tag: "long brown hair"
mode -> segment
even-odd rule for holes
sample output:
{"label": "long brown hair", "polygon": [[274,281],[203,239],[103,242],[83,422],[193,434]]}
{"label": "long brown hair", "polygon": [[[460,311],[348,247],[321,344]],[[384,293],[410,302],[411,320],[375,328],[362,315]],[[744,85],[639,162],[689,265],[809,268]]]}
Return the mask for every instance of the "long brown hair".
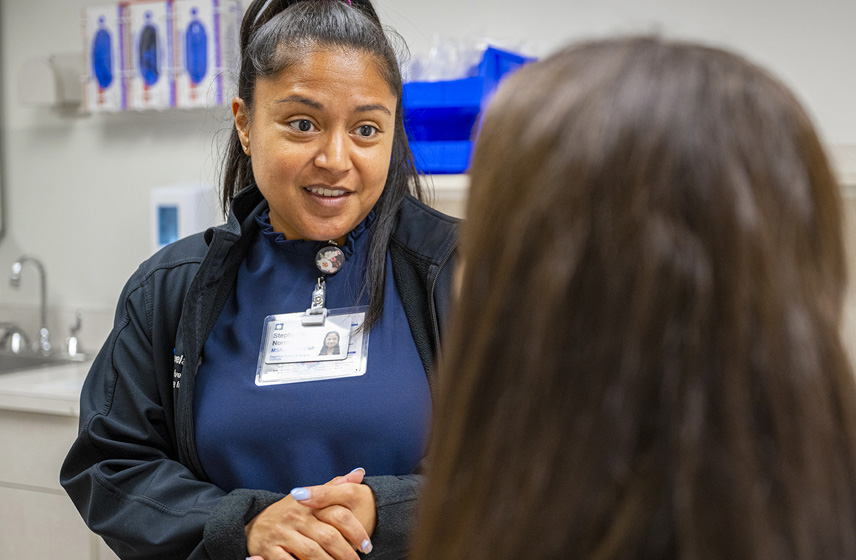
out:
{"label": "long brown hair", "polygon": [[856,388],[839,334],[845,276],[839,188],[811,122],[787,87],[745,59],[718,49],[648,37],[584,42],[519,71],[500,89],[485,116],[471,168],[471,191],[463,237],[464,275],[440,374],[440,393],[430,455],[430,466],[411,560],[596,558],[781,559],[856,558]]}

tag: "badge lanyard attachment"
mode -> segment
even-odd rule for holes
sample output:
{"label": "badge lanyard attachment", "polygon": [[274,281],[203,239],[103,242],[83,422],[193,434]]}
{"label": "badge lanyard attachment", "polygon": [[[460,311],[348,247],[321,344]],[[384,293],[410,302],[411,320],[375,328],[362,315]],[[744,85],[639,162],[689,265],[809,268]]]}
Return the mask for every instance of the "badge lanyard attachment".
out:
{"label": "badge lanyard attachment", "polygon": [[306,311],[302,320],[302,326],[324,326],[328,311],[325,306],[326,296],[326,278],[335,274],[340,270],[344,263],[345,257],[343,252],[334,241],[330,241],[316,253],[315,264],[321,274],[313,291],[311,305]]}

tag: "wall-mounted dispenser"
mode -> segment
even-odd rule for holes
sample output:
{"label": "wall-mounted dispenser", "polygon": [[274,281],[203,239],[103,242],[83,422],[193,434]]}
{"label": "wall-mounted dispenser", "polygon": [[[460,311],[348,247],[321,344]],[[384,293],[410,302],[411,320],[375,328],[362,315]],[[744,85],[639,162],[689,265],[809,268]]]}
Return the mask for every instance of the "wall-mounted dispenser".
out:
{"label": "wall-mounted dispenser", "polygon": [[83,13],[85,106],[90,112],[118,112],[130,109],[141,110],[180,108],[205,108],[228,103],[239,64],[239,31],[243,13],[240,0],[122,0],[110,5],[85,7]]}
{"label": "wall-mounted dispenser", "polygon": [[130,60],[128,109],[166,109],[175,105],[174,75],[172,71],[173,47],[172,14],[172,2],[168,0],[133,3],[127,6],[128,35]]}
{"label": "wall-mounted dispenser", "polygon": [[84,35],[86,59],[86,76],[85,101],[87,109],[94,112],[110,112],[123,110],[126,106],[126,90],[124,76],[124,60],[122,56],[122,50],[124,27],[124,5],[118,5],[86,8],[84,19]]}
{"label": "wall-mounted dispenser", "polygon": [[239,46],[238,35],[242,14],[240,2],[231,0],[173,0],[176,83],[176,106],[187,108],[220,105],[226,102],[226,94],[232,88],[233,70],[239,67],[236,55]]}
{"label": "wall-mounted dispenser", "polygon": [[151,189],[151,236],[153,252],[179,239],[204,230],[223,221],[215,188],[209,184],[187,184],[158,187]]}

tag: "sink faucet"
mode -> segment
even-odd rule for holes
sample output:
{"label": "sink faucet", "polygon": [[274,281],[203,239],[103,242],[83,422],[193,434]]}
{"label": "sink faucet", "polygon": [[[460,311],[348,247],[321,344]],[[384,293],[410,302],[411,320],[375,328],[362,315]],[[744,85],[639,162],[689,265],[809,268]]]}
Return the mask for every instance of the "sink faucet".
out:
{"label": "sink faucet", "polygon": [[17,288],[20,284],[20,277],[23,266],[27,261],[32,263],[39,269],[41,290],[40,295],[40,324],[38,350],[43,354],[49,354],[51,347],[47,322],[46,273],[43,264],[37,259],[31,256],[23,255],[18,260],[13,263],[10,278],[10,286]]}
{"label": "sink faucet", "polygon": [[0,349],[12,352],[14,354],[18,354],[31,350],[29,340],[24,332],[16,325],[10,322],[2,322],[0,326],[3,330],[3,334],[0,338]]}
{"label": "sink faucet", "polygon": [[65,341],[65,353],[69,358],[76,359],[86,359],[86,355],[82,350],[77,334],[81,330],[83,314],[79,309],[75,314],[75,323],[71,326],[69,335]]}

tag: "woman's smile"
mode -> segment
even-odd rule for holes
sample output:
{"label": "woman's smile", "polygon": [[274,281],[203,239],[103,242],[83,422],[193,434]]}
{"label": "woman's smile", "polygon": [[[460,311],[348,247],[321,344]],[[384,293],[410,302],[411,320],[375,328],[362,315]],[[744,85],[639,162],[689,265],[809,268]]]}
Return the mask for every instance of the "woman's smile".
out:
{"label": "woman's smile", "polygon": [[345,189],[319,186],[313,186],[305,188],[312,194],[324,198],[339,198],[350,194]]}

